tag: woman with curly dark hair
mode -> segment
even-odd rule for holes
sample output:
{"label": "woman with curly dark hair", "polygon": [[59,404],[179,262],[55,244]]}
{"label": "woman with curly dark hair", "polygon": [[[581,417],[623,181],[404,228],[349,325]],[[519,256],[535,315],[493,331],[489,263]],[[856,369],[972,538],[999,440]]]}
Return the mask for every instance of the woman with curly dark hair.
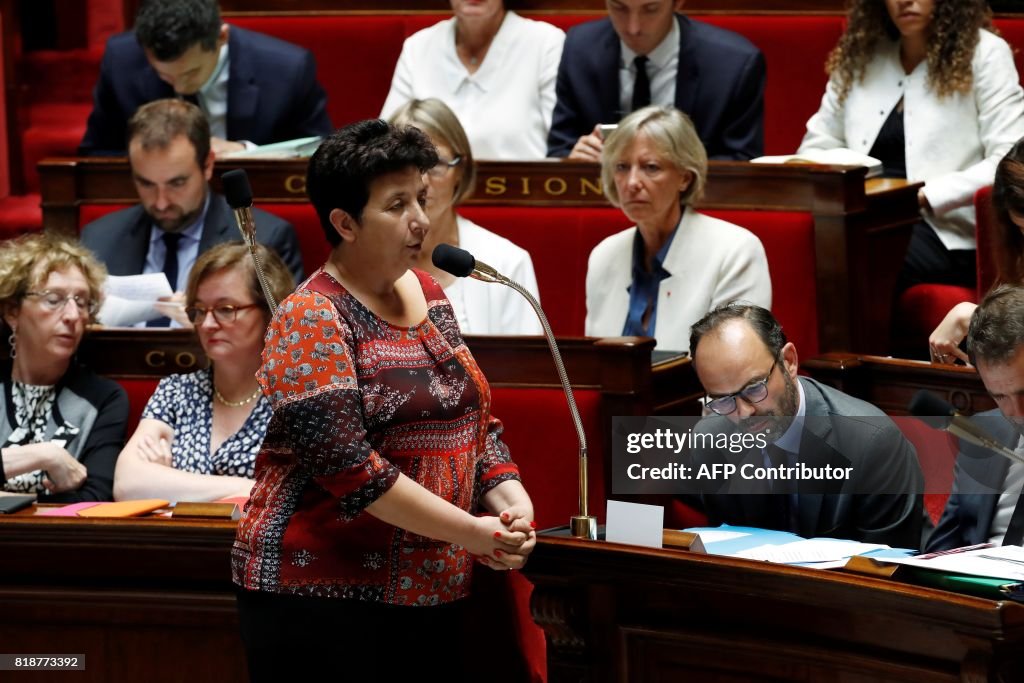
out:
{"label": "woman with curly dark hair", "polygon": [[1024,97],[1009,45],[991,31],[991,13],[985,0],[850,0],[847,28],[826,64],[830,80],[819,111],[810,119],[800,150],[845,148],[881,159],[886,176],[926,183],[918,195],[922,219],[915,225],[898,286],[898,292],[918,283],[942,283],[974,288],[976,279],[973,196],[978,189],[992,183],[997,163],[1024,133]]}

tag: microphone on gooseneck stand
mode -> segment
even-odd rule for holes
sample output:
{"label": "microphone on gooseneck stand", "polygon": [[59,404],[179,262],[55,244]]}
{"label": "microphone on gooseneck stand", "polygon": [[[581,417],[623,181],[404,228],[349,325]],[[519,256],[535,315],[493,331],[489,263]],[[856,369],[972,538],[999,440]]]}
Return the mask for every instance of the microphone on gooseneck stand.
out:
{"label": "microphone on gooseneck stand", "polygon": [[574,537],[594,540],[597,536],[597,519],[588,514],[588,476],[587,445],[582,423],[560,353],[548,321],[539,303],[526,289],[516,282],[500,274],[492,267],[475,259],[470,252],[447,244],[439,244],[432,253],[432,261],[435,266],[457,277],[469,277],[486,282],[504,285],[513,289],[528,300],[541,322],[568,404],[577,434],[579,450],[579,514],[570,519],[570,530]]}
{"label": "microphone on gooseneck stand", "polygon": [[922,389],[915,394],[908,407],[911,415],[922,418],[928,424],[936,428],[944,430],[957,437],[982,448],[998,453],[1012,461],[1024,464],[1024,457],[994,438],[965,416],[957,413],[954,407],[931,392]]}
{"label": "microphone on gooseneck stand", "polygon": [[245,169],[235,169],[223,173],[221,178],[226,200],[233,210],[236,223],[244,241],[248,246],[255,265],[256,272],[271,313],[275,312],[277,304],[271,292],[256,249],[256,226],[252,211],[253,201],[253,194]]}

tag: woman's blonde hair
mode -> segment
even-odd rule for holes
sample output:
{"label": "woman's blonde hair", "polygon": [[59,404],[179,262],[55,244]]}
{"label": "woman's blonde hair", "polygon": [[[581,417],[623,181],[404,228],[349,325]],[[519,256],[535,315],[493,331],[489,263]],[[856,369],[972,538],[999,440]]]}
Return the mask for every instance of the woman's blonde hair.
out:
{"label": "woman's blonde hair", "polygon": [[638,110],[626,116],[604,142],[602,154],[601,178],[604,194],[615,207],[622,206],[614,180],[615,166],[620,156],[642,131],[655,143],[662,156],[679,170],[692,172],[693,180],[686,190],[680,193],[680,204],[686,206],[697,203],[703,195],[708,163],[706,151],[689,117],[673,107],[651,105]]}
{"label": "woman's blonde hair", "polygon": [[[186,307],[195,306],[198,287],[210,274],[229,268],[240,268],[245,275],[248,289],[254,302],[262,307],[268,320],[270,316],[270,308],[262,289],[248,248],[241,240],[216,245],[200,255],[190,271],[185,293]],[[278,303],[290,294],[296,288],[293,276],[277,253],[261,244],[256,244],[257,253],[269,286],[270,292]]]}
{"label": "woman's blonde hair", "polygon": [[393,113],[389,120],[392,125],[415,127],[451,148],[454,156],[461,158],[458,167],[462,169],[462,175],[453,195],[453,205],[457,206],[471,194],[475,186],[476,178],[476,168],[468,138],[463,127],[454,112],[441,100],[434,98],[410,100]]}
{"label": "woman's blonde hair", "polygon": [[[972,59],[979,40],[979,30],[983,28],[995,32],[991,22],[992,15],[986,0],[935,0],[927,44],[927,84],[940,98],[959,93],[969,93],[973,84]],[[874,58],[880,41],[899,39],[900,33],[890,17],[884,0],[850,0],[848,6],[847,27],[826,63],[826,72],[837,81],[839,102],[844,101],[854,84],[863,79],[868,63]]]}
{"label": "woman's blonde hair", "polygon": [[76,268],[83,274],[89,289],[89,298],[98,303],[102,301],[102,288],[107,275],[107,269],[91,252],[76,241],[63,237],[44,232],[38,232],[0,242],[0,308],[4,312],[9,312],[18,308],[25,294],[44,283],[51,273]]}

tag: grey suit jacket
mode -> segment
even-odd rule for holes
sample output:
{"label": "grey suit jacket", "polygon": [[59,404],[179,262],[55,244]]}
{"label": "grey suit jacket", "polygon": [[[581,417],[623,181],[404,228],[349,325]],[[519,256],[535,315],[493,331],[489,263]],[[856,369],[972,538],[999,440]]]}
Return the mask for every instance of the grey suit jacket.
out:
{"label": "grey suit jacket", "polygon": [[[952,491],[939,522],[927,543],[926,550],[930,552],[986,542],[989,538],[999,496],[1003,490],[1003,485],[1011,463],[1008,459],[997,453],[961,441],[961,449],[956,462]],[[1018,431],[996,410],[977,414],[972,420],[982,429],[1009,448],[1014,448],[1019,438]]]}
{"label": "grey suit jacket", "polygon": [[[153,223],[141,204],[108,214],[86,225],[81,233],[81,242],[103,262],[111,275],[134,275],[143,273]],[[304,279],[304,271],[297,237],[292,224],[262,210],[253,209],[258,242],[277,252],[292,273],[297,283]],[[223,196],[213,192],[199,245],[199,254],[218,244],[241,239],[232,211]]]}
{"label": "grey suit jacket", "polygon": [[[851,479],[845,482],[798,482],[795,532],[804,537],[831,537],[889,544],[895,547],[918,548],[923,520],[923,478],[914,448],[891,419],[876,407],[809,378],[799,377],[805,396],[807,418],[801,438],[799,461],[811,466],[853,467]],[[774,495],[762,493],[709,493],[701,496],[710,523],[772,528],[769,504]],[[758,449],[747,457],[755,463],[763,457]]]}

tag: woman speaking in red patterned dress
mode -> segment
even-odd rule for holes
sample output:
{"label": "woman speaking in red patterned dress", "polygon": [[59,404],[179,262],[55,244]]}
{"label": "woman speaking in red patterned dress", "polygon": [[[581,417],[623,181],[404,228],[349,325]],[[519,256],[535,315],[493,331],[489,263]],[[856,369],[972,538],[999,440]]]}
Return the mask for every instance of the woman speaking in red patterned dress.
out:
{"label": "woman speaking in red patterned dress", "polygon": [[397,680],[461,680],[465,647],[460,627],[474,559],[494,569],[519,569],[535,544],[532,504],[500,435],[501,424],[490,416],[489,386],[465,344],[442,288],[426,273],[411,269],[428,230],[423,173],[438,163],[437,153],[424,133],[374,120],[353,124],[330,136],[310,159],[307,191],[333,249],[325,265],[281,303],[269,327],[258,379],[274,410],[256,466],[255,485],[238,530],[232,558],[243,636],[252,680],[302,680],[301,671],[353,673],[356,659]]}

